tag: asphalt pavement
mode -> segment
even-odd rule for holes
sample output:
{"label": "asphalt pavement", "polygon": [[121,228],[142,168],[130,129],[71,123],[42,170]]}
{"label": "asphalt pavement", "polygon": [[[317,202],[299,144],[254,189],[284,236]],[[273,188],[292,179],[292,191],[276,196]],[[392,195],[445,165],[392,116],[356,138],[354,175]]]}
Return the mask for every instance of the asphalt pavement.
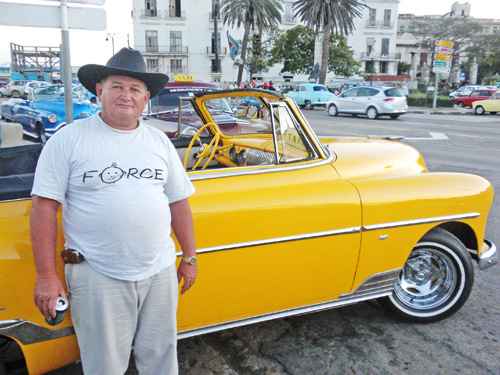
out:
{"label": "asphalt pavement", "polygon": [[[500,374],[500,291],[500,266],[483,271],[475,267],[476,275],[475,284],[469,300],[459,312],[444,321],[425,325],[404,323],[394,320],[374,301],[308,315],[277,320],[179,341],[180,374],[193,375],[273,374],[314,375],[355,374]],[[397,120],[371,120],[346,116],[328,117],[324,110],[305,111],[306,116],[319,135],[330,136],[387,136],[404,137],[401,141],[410,144],[422,152],[431,171],[454,171],[478,174],[487,177],[500,192],[499,162],[500,158],[500,116],[482,116],[408,114]],[[496,197],[487,229],[487,237],[500,245],[499,222],[500,218],[499,199]],[[81,374],[80,366],[74,365],[51,375],[72,375]]]}

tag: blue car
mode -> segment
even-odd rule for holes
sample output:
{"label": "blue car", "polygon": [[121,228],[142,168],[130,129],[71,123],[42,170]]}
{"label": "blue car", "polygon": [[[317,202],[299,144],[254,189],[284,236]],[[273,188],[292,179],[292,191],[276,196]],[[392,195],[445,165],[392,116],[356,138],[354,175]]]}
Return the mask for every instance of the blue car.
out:
{"label": "blue car", "polygon": [[326,106],[326,103],[332,100],[336,97],[334,94],[329,91],[325,85],[309,83],[301,84],[297,86],[296,90],[288,91],[285,95],[293,99],[296,103],[298,105],[307,109],[311,109],[316,106]]}
{"label": "blue car", "polygon": [[[4,103],[0,107],[0,113],[2,117],[8,121],[14,121],[20,123],[23,127],[24,135],[34,138],[43,143],[58,130],[66,125],[65,118],[65,111],[64,92],[62,86],[54,85],[42,89],[36,90],[33,94],[31,100],[10,100]],[[96,104],[92,103],[79,87],[73,89],[73,118],[78,119],[88,117],[98,112],[99,108]]]}

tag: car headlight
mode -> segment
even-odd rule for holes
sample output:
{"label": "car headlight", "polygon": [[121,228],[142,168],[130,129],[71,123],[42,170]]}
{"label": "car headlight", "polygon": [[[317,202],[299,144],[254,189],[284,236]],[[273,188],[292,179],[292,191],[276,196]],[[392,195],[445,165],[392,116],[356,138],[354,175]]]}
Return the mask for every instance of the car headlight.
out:
{"label": "car headlight", "polygon": [[52,123],[56,123],[57,121],[57,116],[53,114],[52,114],[47,117],[48,121],[48,122]]}

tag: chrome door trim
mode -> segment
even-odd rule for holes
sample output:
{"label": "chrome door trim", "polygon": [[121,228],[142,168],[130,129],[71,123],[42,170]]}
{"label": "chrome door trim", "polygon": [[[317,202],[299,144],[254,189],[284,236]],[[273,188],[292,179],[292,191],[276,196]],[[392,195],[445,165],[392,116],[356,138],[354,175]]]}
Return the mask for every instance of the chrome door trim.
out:
{"label": "chrome door trim", "polygon": [[380,224],[364,225],[362,228],[363,231],[368,231],[382,229],[398,227],[415,225],[431,223],[445,221],[463,219],[472,218],[476,218],[480,216],[480,213],[472,212],[468,213],[454,215],[440,216],[432,217],[402,221],[382,223]]}
{"label": "chrome door trim", "polygon": [[27,345],[51,340],[73,335],[75,333],[73,326],[53,330],[46,328],[32,322],[21,320],[6,320],[4,321],[0,321],[0,335],[3,335],[14,338],[23,344]]}
{"label": "chrome door trim", "polygon": [[[392,294],[394,282],[399,274],[400,269],[375,274],[367,279],[354,293],[342,295],[337,299],[321,303],[283,310],[274,313],[266,314],[239,320],[225,322],[223,323],[191,330],[178,333],[178,340],[191,337],[215,332],[267,321],[271,320],[316,312],[340,307],[360,302],[388,296]],[[372,284],[371,288],[365,288],[362,286]],[[382,282],[377,283],[377,278],[381,278]],[[388,282],[389,278],[392,282]]]}
{"label": "chrome door trim", "polygon": [[[463,214],[455,215],[433,217],[409,220],[405,221],[390,222],[359,227],[351,227],[324,231],[320,232],[306,233],[288,236],[271,238],[261,240],[233,243],[197,249],[196,253],[198,254],[237,249],[264,245],[294,241],[324,237],[362,232],[383,229],[423,224],[453,220],[480,217],[479,213],[472,212]],[[181,256],[182,252],[177,252],[176,255]]]}
{"label": "chrome door trim", "polygon": [[[220,251],[231,250],[264,245],[287,242],[324,237],[347,234],[357,233],[361,232],[361,227],[352,227],[335,230],[331,230],[320,232],[311,233],[288,236],[271,238],[267,239],[235,243],[217,246],[202,248],[196,250],[197,254],[207,253]],[[181,256],[183,252],[177,252],[176,255]]]}

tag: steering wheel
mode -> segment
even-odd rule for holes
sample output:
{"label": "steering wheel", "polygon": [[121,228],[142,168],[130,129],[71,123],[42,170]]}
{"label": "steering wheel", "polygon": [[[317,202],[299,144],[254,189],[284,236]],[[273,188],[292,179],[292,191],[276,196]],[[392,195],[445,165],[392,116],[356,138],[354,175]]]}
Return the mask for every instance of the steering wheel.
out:
{"label": "steering wheel", "polygon": [[[225,147],[218,146],[221,138],[221,133],[216,123],[210,122],[201,127],[193,136],[185,152],[183,163],[185,169],[187,169],[189,164],[189,158],[192,152],[193,147],[196,141],[201,148],[199,152],[193,155],[195,162],[191,169],[191,170],[195,171],[206,158],[206,160],[201,169],[205,169],[214,158],[217,152],[217,151],[225,149]],[[208,144],[204,144],[201,140],[201,136],[205,130],[211,130],[213,137]]]}

